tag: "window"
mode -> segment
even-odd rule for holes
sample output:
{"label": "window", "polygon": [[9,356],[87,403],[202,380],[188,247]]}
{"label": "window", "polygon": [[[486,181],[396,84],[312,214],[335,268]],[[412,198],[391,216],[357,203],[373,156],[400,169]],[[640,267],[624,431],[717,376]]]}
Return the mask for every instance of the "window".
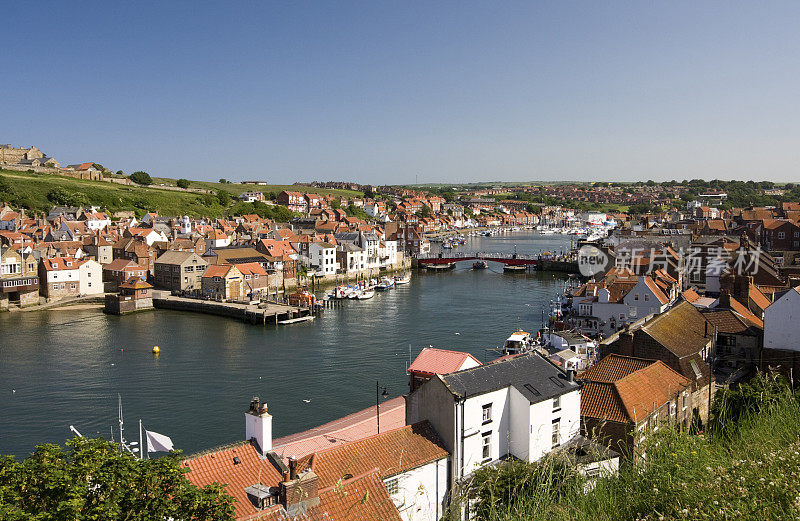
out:
{"label": "window", "polygon": [[483,423],[487,423],[491,421],[492,419],[492,404],[487,404],[482,406],[482,421]]}
{"label": "window", "polygon": [[644,297],[644,301],[646,302],[650,301],[649,300],[650,295],[649,294],[645,294]]}
{"label": "window", "polygon": [[385,482],[386,487],[388,492],[390,496],[399,493],[399,476],[398,476],[387,479]]}
{"label": "window", "polygon": [[552,423],[552,448],[559,446],[560,430],[560,418],[558,419],[554,419]]}
{"label": "window", "polygon": [[675,415],[676,417],[677,410],[677,406],[675,402],[670,402],[670,416],[674,417]]}
{"label": "window", "polygon": [[553,399],[553,413],[557,412],[561,410],[561,399],[560,401],[561,396],[558,396]]}
{"label": "window", "polygon": [[683,410],[686,410],[688,407],[689,400],[689,396],[687,392],[684,392],[682,396],[682,406]]}
{"label": "window", "polygon": [[784,239],[785,237],[785,232],[778,232],[778,239]]}
{"label": "window", "polygon": [[800,232],[796,231],[794,231],[793,236],[795,238],[800,238]]}
{"label": "window", "polygon": [[637,301],[639,300],[639,295],[637,292],[634,296],[634,300]]}
{"label": "window", "polygon": [[491,432],[486,432],[488,433],[483,433],[482,438],[482,458],[484,462],[491,460]]}

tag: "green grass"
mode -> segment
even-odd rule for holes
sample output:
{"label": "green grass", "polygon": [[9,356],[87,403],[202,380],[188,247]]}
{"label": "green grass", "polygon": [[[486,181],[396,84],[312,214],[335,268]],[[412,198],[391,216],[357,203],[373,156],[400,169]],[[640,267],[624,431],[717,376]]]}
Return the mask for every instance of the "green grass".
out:
{"label": "green grass", "polygon": [[564,464],[553,458],[536,464],[516,463],[477,473],[472,494],[478,498],[476,519],[493,521],[564,520],[602,521],[712,519],[716,520],[765,519],[797,519],[800,513],[800,404],[785,384],[782,389],[771,395],[763,393],[758,405],[739,417],[737,425],[728,425],[712,434],[694,435],[668,428],[662,429],[648,437],[646,444],[647,463],[639,466],[624,466],[618,477],[600,478],[592,492],[584,493],[582,478],[573,472],[564,472]]}
{"label": "green grass", "polygon": [[[123,211],[133,211],[140,216],[151,209],[163,215],[188,215],[192,217],[223,217],[234,211],[254,211],[247,205],[235,204],[231,201],[225,204],[212,195],[200,193],[161,189],[155,187],[129,186],[106,182],[74,179],[68,177],[46,174],[22,172],[0,169],[0,201],[38,213],[46,212],[56,204],[93,205],[104,208],[112,212]],[[262,186],[210,183],[192,181],[191,187],[217,190],[222,189],[236,196],[246,190],[277,193],[288,188],[298,191],[313,193],[337,193],[341,195],[360,196],[362,193],[342,190],[318,190],[305,187],[274,185]],[[174,185],[175,180],[158,179],[155,183],[169,181]]]}
{"label": "green grass", "polygon": [[[215,192],[220,189],[225,190],[237,196],[246,191],[255,191],[264,193],[266,195],[270,193],[277,194],[285,190],[324,195],[328,194],[349,197],[362,197],[364,193],[350,190],[317,188],[297,185],[254,185],[235,183],[224,183],[190,180],[190,188],[196,188],[210,190]],[[163,184],[169,186],[176,186],[177,180],[169,178],[157,178],[153,178],[154,185]]]}

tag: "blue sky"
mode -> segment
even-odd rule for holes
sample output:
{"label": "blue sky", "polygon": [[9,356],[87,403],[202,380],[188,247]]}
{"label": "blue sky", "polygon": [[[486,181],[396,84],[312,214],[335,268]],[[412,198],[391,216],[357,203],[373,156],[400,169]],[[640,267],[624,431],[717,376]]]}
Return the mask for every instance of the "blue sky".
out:
{"label": "blue sky", "polygon": [[208,180],[261,178],[274,183],[343,179],[375,184],[496,180],[629,180],[698,178],[800,180],[800,2],[444,2],[29,2],[0,35],[4,68],[0,117],[0,143],[35,144],[63,163],[94,161],[128,172],[141,169],[154,175]]}

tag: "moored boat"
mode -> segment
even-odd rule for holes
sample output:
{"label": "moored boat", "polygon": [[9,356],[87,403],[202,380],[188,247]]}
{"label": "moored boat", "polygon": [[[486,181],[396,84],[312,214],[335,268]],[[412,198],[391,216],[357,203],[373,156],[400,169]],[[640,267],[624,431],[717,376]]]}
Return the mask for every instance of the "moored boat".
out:
{"label": "moored boat", "polygon": [[475,270],[486,269],[488,265],[486,261],[482,260],[476,260],[473,264],[473,269]]}
{"label": "moored boat", "polygon": [[411,280],[411,274],[407,273],[401,276],[395,276],[394,280],[396,285],[400,285],[409,284]]}
{"label": "moored boat", "polygon": [[372,298],[375,296],[375,291],[371,289],[367,289],[367,290],[360,291],[356,297],[355,298],[359,300],[364,300]]}

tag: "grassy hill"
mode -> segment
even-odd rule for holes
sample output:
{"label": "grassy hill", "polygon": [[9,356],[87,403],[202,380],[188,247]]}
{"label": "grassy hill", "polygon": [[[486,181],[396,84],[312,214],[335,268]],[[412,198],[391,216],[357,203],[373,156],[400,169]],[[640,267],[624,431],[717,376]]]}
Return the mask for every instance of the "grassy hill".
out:
{"label": "grassy hill", "polygon": [[234,198],[246,190],[255,190],[267,194],[289,189],[302,192],[360,197],[362,193],[344,190],[318,189],[292,185],[275,185],[259,186],[191,181],[189,191],[170,189],[157,186],[176,187],[176,179],[156,178],[150,187],[124,185],[98,181],[81,180],[55,175],[14,171],[0,169],[0,201],[38,213],[47,212],[53,205],[93,205],[105,208],[111,212],[124,211],[134,211],[139,216],[152,209],[163,215],[179,215],[219,217],[244,213],[257,213],[272,217],[292,216],[287,210],[286,215],[270,207],[236,202]]}

